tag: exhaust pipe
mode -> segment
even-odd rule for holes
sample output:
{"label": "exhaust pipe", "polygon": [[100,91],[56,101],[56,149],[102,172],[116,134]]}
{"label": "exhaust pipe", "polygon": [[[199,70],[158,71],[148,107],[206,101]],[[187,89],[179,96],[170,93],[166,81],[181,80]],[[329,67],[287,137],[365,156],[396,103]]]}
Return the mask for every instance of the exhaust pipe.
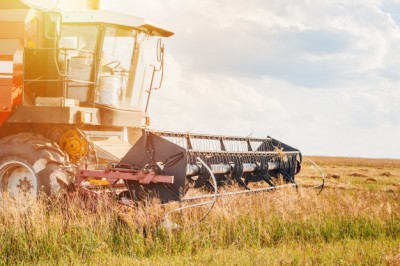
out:
{"label": "exhaust pipe", "polygon": [[87,0],[87,6],[88,10],[100,10],[100,0]]}

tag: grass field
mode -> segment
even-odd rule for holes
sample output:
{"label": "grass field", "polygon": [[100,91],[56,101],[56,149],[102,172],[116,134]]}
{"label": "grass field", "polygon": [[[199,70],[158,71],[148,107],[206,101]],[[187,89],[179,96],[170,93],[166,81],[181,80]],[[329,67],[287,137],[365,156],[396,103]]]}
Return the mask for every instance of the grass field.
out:
{"label": "grass field", "polygon": [[219,199],[209,216],[203,222],[190,226],[205,212],[204,207],[171,215],[172,220],[182,222],[186,227],[171,231],[159,226],[165,213],[177,205],[140,207],[122,210],[107,202],[102,202],[95,211],[82,201],[75,197],[48,205],[39,203],[27,214],[22,214],[9,207],[0,206],[0,264],[26,264],[147,265],[204,265],[333,265],[400,265],[400,160],[385,160],[321,157],[307,157],[302,171],[297,177],[300,184],[311,186],[319,183],[319,171],[306,161],[310,159],[319,164],[326,176],[326,188],[319,196],[313,188],[288,189],[267,193]]}

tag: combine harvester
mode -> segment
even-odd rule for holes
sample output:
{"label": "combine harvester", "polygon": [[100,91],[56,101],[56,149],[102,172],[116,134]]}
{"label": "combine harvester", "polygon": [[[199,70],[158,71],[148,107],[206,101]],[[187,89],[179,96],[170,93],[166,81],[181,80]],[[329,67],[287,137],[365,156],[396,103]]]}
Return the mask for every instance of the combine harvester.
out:
{"label": "combine harvester", "polygon": [[[298,150],[271,138],[248,138],[153,131],[149,129],[149,119],[147,111],[152,90],[160,87],[164,68],[164,48],[160,38],[173,36],[173,32],[140,18],[96,9],[99,4],[91,0],[93,9],[84,11],[58,11],[34,7],[26,1],[12,0],[0,0],[0,191],[11,197],[22,197],[28,200],[37,198],[41,192],[52,195],[72,186],[86,193],[97,194],[92,188],[101,186],[118,187],[120,197],[139,200],[154,196],[162,202],[189,200],[185,195],[190,187],[208,187],[216,191],[217,184],[237,182],[246,191],[251,191],[250,182],[263,182],[270,185],[262,190],[277,188],[275,180],[281,178],[286,182],[285,186],[295,186],[295,175],[300,171],[302,158]],[[146,62],[144,54],[151,46],[157,56],[156,62]]]}

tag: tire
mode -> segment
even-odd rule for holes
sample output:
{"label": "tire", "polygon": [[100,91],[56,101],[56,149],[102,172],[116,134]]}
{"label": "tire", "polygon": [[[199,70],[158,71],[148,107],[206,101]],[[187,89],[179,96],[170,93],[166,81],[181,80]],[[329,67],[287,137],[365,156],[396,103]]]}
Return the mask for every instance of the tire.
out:
{"label": "tire", "polygon": [[14,198],[23,197],[23,199],[35,199],[42,193],[49,196],[56,195],[73,184],[74,178],[67,170],[70,165],[68,157],[58,146],[42,136],[31,133],[21,133],[8,136],[0,140],[0,193],[8,193],[9,198]]}

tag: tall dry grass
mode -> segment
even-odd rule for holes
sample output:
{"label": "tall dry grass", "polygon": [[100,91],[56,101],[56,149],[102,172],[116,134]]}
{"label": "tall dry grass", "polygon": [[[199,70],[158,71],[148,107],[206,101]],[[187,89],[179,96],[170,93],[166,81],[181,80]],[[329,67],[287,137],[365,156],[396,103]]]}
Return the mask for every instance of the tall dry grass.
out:
{"label": "tall dry grass", "polygon": [[[339,191],[330,190],[317,197],[315,191],[301,190],[286,190],[265,194],[221,199],[207,219],[198,225],[171,231],[160,227],[163,216],[171,206],[154,205],[123,210],[107,200],[101,201],[94,209],[77,197],[70,198],[67,202],[60,200],[49,205],[45,202],[37,203],[28,213],[21,213],[11,208],[4,207],[0,212],[0,264],[51,264],[66,263],[71,264],[109,262],[116,260],[122,263],[138,263],[142,261],[162,263],[157,258],[180,257],[182,263],[186,257],[195,257],[205,253],[224,250],[235,250],[239,252],[263,250],[267,253],[279,246],[289,254],[303,246],[309,257],[303,257],[304,262],[310,260],[317,262],[324,258],[324,248],[328,247],[332,250],[335,246],[350,242],[358,246],[351,255],[363,262],[378,263],[396,256],[400,241],[400,197],[399,193]],[[177,214],[171,218],[184,224],[190,224],[200,217],[205,210],[200,208]],[[384,243],[382,250],[378,257],[367,257],[362,251],[366,242],[371,243]],[[230,262],[222,255],[219,262]],[[278,259],[285,259],[283,252]],[[247,258],[241,257],[244,264]]]}
{"label": "tall dry grass", "polygon": [[[177,230],[169,230],[161,226],[165,213],[181,205],[176,203],[167,205],[151,204],[129,208],[122,207],[106,197],[98,202],[82,199],[76,195],[71,195],[67,198],[52,199],[50,203],[44,199],[31,207],[28,212],[19,212],[4,200],[0,201],[0,265],[31,264],[74,264],[101,265],[172,264],[185,265],[189,264],[278,265],[286,264],[301,265],[305,264],[326,265],[336,264],[393,265],[400,262],[400,191],[385,188],[399,183],[399,168],[381,165],[370,167],[357,163],[348,167],[337,164],[325,165],[323,170],[341,177],[327,180],[331,188],[317,196],[317,191],[312,189],[289,189],[267,193],[220,199],[206,220],[194,226],[190,226],[205,214],[206,207],[170,214],[172,221],[187,226]],[[365,177],[350,176],[355,170],[375,179],[381,186],[376,189],[370,189]],[[303,175],[314,182],[315,169],[303,169]],[[341,186],[351,187],[358,180],[361,189],[335,189]],[[391,176],[382,176],[381,172],[389,172]]]}

